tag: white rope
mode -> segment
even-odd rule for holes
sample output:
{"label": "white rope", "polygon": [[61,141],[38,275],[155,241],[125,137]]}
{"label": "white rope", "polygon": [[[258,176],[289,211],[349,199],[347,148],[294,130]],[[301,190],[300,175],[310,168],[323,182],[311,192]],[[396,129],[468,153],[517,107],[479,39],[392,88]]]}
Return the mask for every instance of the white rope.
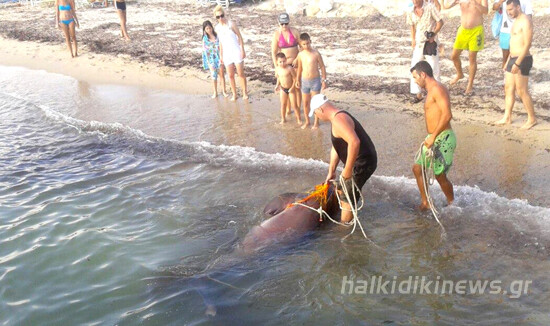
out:
{"label": "white rope", "polygon": [[433,150],[426,148],[425,159],[422,159],[422,150],[424,146],[424,141],[420,146],[420,147],[415,156],[415,162],[421,161],[422,178],[424,185],[424,191],[431,211],[434,217],[442,230],[442,237],[446,237],[446,231],[439,219],[439,213],[434,205],[433,200],[430,194],[429,190],[429,186],[433,185],[435,179],[434,162],[434,157]]}

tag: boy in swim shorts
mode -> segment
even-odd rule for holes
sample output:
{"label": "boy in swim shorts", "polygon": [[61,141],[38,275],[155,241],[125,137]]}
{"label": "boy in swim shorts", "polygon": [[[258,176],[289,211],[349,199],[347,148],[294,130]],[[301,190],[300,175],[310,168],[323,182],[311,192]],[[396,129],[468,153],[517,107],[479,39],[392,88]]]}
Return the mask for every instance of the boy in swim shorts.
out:
{"label": "boy in swim shorts", "polygon": [[275,88],[275,92],[279,91],[279,93],[281,104],[281,119],[280,124],[286,123],[286,108],[289,102],[295,113],[297,123],[301,125],[301,119],[299,110],[296,104],[296,90],[295,85],[296,77],[296,73],[292,67],[286,63],[286,55],[281,52],[276,55],[277,65],[275,73],[277,80]]}
{"label": "boy in swim shorts", "polygon": [[[305,121],[301,128],[304,129],[310,124],[309,115],[312,95],[313,96],[320,93],[320,91],[325,89],[327,83],[325,66],[321,55],[317,50],[312,48],[310,36],[306,33],[302,33],[299,38],[299,44],[302,50],[298,55],[296,60],[297,68],[297,73],[296,88],[301,89],[304,106],[304,111]],[[316,116],[312,129],[318,128],[318,119]]]}

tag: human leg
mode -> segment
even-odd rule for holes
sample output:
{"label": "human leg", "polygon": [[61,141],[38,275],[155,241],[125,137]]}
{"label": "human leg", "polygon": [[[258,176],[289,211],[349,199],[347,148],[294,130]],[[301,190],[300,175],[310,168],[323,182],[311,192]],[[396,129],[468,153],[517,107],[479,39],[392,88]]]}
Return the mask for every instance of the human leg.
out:
{"label": "human leg", "polygon": [[[422,95],[420,87],[417,85],[411,73],[410,78],[410,92],[414,97],[418,99],[417,102],[418,102],[422,99]],[[413,67],[415,64],[424,59],[423,50],[422,48],[418,48],[414,48],[411,60],[411,65],[409,66]]]}
{"label": "human leg", "polygon": [[281,119],[280,124],[282,124],[286,122],[286,108],[288,104],[289,100],[289,96],[282,88],[279,90],[280,100],[280,111]]}
{"label": "human leg", "polygon": [[473,86],[474,80],[477,70],[477,51],[469,51],[469,71],[468,82],[467,87],[465,93],[467,95],[471,94],[473,90]]}
{"label": "human leg", "polygon": [[520,73],[513,75],[514,77],[516,88],[518,95],[521,99],[524,107],[528,115],[527,122],[520,129],[527,130],[534,126],[537,122],[534,111],[534,107],[532,99],[528,89],[528,76],[525,76]]}
{"label": "human leg", "polygon": [[499,120],[494,123],[496,125],[503,125],[511,123],[511,114],[513,107],[515,103],[515,81],[514,74],[509,72],[505,72],[505,112],[503,118]]}
{"label": "human leg", "polygon": [[461,52],[462,54],[462,50],[458,49],[453,49],[453,51],[451,55],[451,60],[452,60],[456,70],[456,76],[450,83],[451,86],[457,83],[460,79],[464,78],[461,62],[460,57]]}
{"label": "human leg", "polygon": [[248,99],[248,94],[246,77],[244,71],[244,62],[243,62],[236,64],[237,72],[237,73],[240,79],[241,85],[241,87],[243,91],[243,99]]}
{"label": "human leg", "polygon": [[226,67],[228,71],[228,76],[230,81],[230,85],[232,92],[232,94],[231,101],[235,101],[237,98],[236,86],[235,77],[236,67],[235,69],[235,64],[228,64],[230,65],[226,65]]}
{"label": "human leg", "polygon": [[417,184],[421,197],[421,204],[419,207],[420,210],[426,210],[430,207],[429,206],[426,194],[425,187],[426,180],[422,175],[422,169],[421,165],[418,164],[414,164],[412,170],[416,180]]}
{"label": "human leg", "polygon": [[435,177],[438,182],[439,183],[442,190],[446,197],[447,201],[447,202],[450,206],[453,203],[454,199],[454,192],[452,183],[447,178],[445,173],[441,173],[440,175],[436,175]]}
{"label": "human leg", "polygon": [[130,39],[127,32],[127,25],[126,27],[127,21],[127,17],[126,10],[118,10],[120,19],[121,21],[121,29],[123,37],[127,40],[131,40]]}
{"label": "human leg", "polygon": [[291,88],[291,90],[289,94],[289,104],[294,112],[295,114],[296,120],[298,124],[301,124],[300,108],[298,107],[296,103],[297,101],[297,94],[299,93],[295,88]]}
{"label": "human leg", "polygon": [[75,27],[75,23],[74,21],[69,24],[69,29],[70,35],[74,48],[74,56],[77,57],[78,55],[78,46],[76,36]]}
{"label": "human leg", "polygon": [[311,93],[302,93],[303,107],[304,115],[305,119],[304,123],[301,128],[304,129],[309,126],[310,122],[309,115],[311,99]]}
{"label": "human leg", "polygon": [[71,57],[74,57],[73,50],[72,48],[70,35],[69,28],[66,24],[62,23],[60,23],[60,25],[65,37],[66,43],[68,47],[71,54]]}
{"label": "human leg", "polygon": [[222,91],[222,93],[224,97],[228,97],[228,95],[226,89],[225,74],[224,67],[225,66],[220,64],[218,73],[221,85]]}

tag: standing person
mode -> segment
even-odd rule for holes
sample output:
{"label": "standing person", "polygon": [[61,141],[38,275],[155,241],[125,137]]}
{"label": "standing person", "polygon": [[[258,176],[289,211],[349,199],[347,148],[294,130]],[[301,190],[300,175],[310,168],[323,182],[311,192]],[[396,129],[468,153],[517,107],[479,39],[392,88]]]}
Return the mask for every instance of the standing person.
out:
{"label": "standing person", "polygon": [[[273,33],[271,45],[271,51],[273,63],[275,68],[278,66],[276,55],[279,53],[283,53],[287,59],[287,64],[291,66],[296,70],[296,59],[299,53],[298,44],[299,35],[298,31],[290,26],[290,16],[286,13],[280,13],[278,17],[279,28]],[[300,109],[301,105],[301,93],[296,91],[297,101],[297,108]],[[289,113],[291,108],[287,106],[287,113]]]}
{"label": "standing person", "polygon": [[127,20],[126,15],[126,5],[125,0],[114,0],[113,4],[117,11],[120,21],[121,37],[122,37],[128,41],[130,40],[130,39],[127,32],[126,24]]}
{"label": "standing person", "polygon": [[[435,5],[421,0],[413,0],[413,10],[407,13],[407,22],[411,27],[411,34],[413,53],[411,61],[411,67],[415,65],[418,61],[425,60],[431,65],[434,72],[435,79],[440,81],[440,69],[438,47],[439,40],[437,35],[443,25],[443,21],[439,12]],[[422,100],[422,91],[411,76],[410,81],[410,91],[412,95],[411,102],[416,104]]]}
{"label": "standing person", "polygon": [[210,70],[211,76],[213,80],[213,93],[212,98],[216,98],[218,94],[217,89],[218,70],[221,77],[222,94],[227,97],[223,66],[220,65],[219,46],[219,41],[216,33],[210,21],[206,20],[203,24],[203,51],[202,55],[203,67],[206,70]]}
{"label": "standing person", "polygon": [[296,105],[296,88],[295,90],[296,73],[292,67],[287,64],[287,59],[284,53],[281,52],[276,55],[277,61],[277,67],[275,71],[277,82],[275,88],[275,92],[279,91],[281,106],[281,124],[286,123],[286,107],[289,106],[294,110],[296,117],[297,123],[301,125],[301,120],[299,108]]}
{"label": "standing person", "polygon": [[[297,64],[297,73],[296,88],[301,89],[304,108],[305,123],[301,126],[303,130],[309,126],[311,114],[310,113],[310,104],[312,96],[320,93],[320,91],[325,89],[327,81],[326,76],[326,69],[321,55],[317,50],[312,48],[310,36],[306,33],[301,33],[299,43],[302,49],[296,60]],[[312,129],[318,128],[318,120],[316,116]],[[322,71],[320,76],[319,69]]]}
{"label": "standing person", "polygon": [[[369,136],[359,122],[349,113],[345,111],[337,109],[323,94],[317,94],[311,98],[311,105],[310,118],[314,115],[322,121],[327,121],[331,123],[331,141],[332,143],[328,173],[325,182],[326,183],[335,178],[335,170],[341,160],[344,164],[344,168],[341,174],[343,181],[338,188],[341,189],[345,188],[351,199],[359,197],[361,189],[377,168],[377,155],[375,147]],[[352,203],[348,203],[345,197],[339,189],[339,195],[342,206],[341,222],[347,222],[351,221],[353,217],[351,209],[357,209],[357,207],[352,207]],[[353,187],[354,183],[358,188]]]}
{"label": "standing person", "polygon": [[[499,37],[499,45],[502,50],[503,59],[502,62],[502,68],[505,69],[506,65],[510,51],[510,33],[513,23],[513,19],[507,14],[506,5],[506,0],[495,0],[493,6],[493,10],[497,11],[501,11],[502,17],[502,23],[500,28]],[[521,0],[520,3],[521,7],[521,11],[525,14],[531,19],[533,14],[531,0]]]}
{"label": "standing person", "polygon": [[[79,27],[78,17],[76,16],[74,0],[55,0],[56,16],[56,24],[64,33],[66,42],[72,57],[78,56],[78,48],[75,29],[75,25]],[[73,49],[73,44],[74,46],[74,52]]]}
{"label": "standing person", "polygon": [[428,135],[425,139],[422,148],[422,154],[419,159],[413,166],[413,170],[421,196],[421,204],[419,208],[423,210],[429,209],[428,200],[425,191],[425,182],[422,175],[422,165],[427,165],[425,152],[431,148],[433,152],[433,168],[436,179],[440,185],[449,205],[454,201],[454,193],[452,184],[447,178],[447,174],[452,164],[454,152],[456,145],[456,137],[450,123],[452,117],[449,94],[447,89],[440,83],[434,79],[431,66],[425,61],[419,61],[411,70],[413,77],[418,85],[426,90],[427,94],[424,107],[424,113]]}
{"label": "standing person", "polygon": [[527,130],[534,126],[537,122],[534,111],[533,102],[528,90],[528,83],[529,73],[533,63],[533,59],[530,53],[530,49],[533,35],[533,27],[531,19],[521,11],[520,0],[507,0],[507,4],[506,8],[508,16],[514,20],[511,31],[510,44],[510,55],[507,61],[505,76],[505,109],[504,118],[494,123],[497,125],[511,124],[511,114],[515,101],[515,92],[519,95],[526,110],[528,115],[527,121],[520,129]]}
{"label": "standing person", "polygon": [[473,91],[473,85],[475,76],[477,69],[477,52],[484,48],[483,14],[488,14],[488,7],[487,0],[455,0],[448,6],[445,1],[443,7],[447,9],[451,8],[460,3],[461,13],[461,25],[458,29],[451,57],[458,75],[450,82],[451,87],[464,77],[462,67],[460,56],[463,50],[469,51],[469,70],[468,83],[465,91],[465,95],[470,95]]}
{"label": "standing person", "polygon": [[244,71],[244,60],[246,56],[243,39],[238,27],[235,22],[229,20],[226,18],[222,5],[217,5],[214,10],[214,14],[218,22],[215,28],[216,33],[218,34],[220,45],[220,52],[221,64],[225,65],[229,76],[231,89],[233,94],[231,100],[234,101],[237,99],[235,76],[236,71],[240,79],[243,93],[243,99],[248,99],[248,94],[246,77]]}

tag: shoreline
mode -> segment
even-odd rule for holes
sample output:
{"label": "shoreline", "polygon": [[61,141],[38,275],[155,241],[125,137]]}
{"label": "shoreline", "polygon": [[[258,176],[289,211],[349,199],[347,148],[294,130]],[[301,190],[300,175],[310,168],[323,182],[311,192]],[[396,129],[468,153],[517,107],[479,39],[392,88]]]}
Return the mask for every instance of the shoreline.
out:
{"label": "shoreline", "polygon": [[[453,127],[463,131],[459,143],[462,158],[457,163],[458,184],[483,185],[487,191],[495,191],[500,194],[510,192],[518,198],[524,199],[520,186],[508,184],[509,189],[497,191],[502,186],[490,178],[499,178],[497,168],[487,167],[495,171],[482,172],[485,168],[481,162],[481,171],[473,164],[483,159],[475,155],[483,152],[482,146],[487,147],[486,151],[499,150],[494,155],[501,159],[503,164],[518,165],[509,168],[514,170],[510,182],[520,180],[525,176],[533,178],[542,173],[541,182],[526,196],[531,203],[549,205],[544,192],[536,194],[537,188],[544,189],[545,180],[550,182],[550,169],[545,164],[550,158],[550,110],[535,110],[539,118],[539,124],[529,131],[518,130],[526,118],[522,106],[518,104],[514,111],[514,121],[511,126],[497,127],[488,124],[501,117],[504,94],[500,98],[490,94],[465,97],[457,94],[458,90],[451,90]],[[76,79],[99,84],[119,84],[180,92],[185,94],[211,96],[211,83],[207,78],[208,73],[201,70],[200,52],[193,57],[184,57],[182,63],[175,64],[164,61],[134,57],[137,45],[114,41],[123,48],[120,52],[98,51],[93,39],[85,39],[79,46],[79,57],[73,60],[68,57],[67,49],[58,30],[54,30],[57,42],[20,41],[0,36],[0,65],[18,66],[71,76]],[[399,76],[399,72],[407,68],[408,55],[387,58],[378,70],[370,71],[372,64],[364,66],[362,53],[348,53],[351,62],[338,61],[338,46],[328,48],[325,44],[322,53],[327,62],[329,78],[335,80],[325,93],[343,109],[377,115],[376,126],[372,131],[381,134],[378,147],[387,146],[383,141],[398,142],[408,135],[400,123],[407,123],[407,118],[422,119],[422,104],[410,105],[400,90],[405,89],[408,94],[408,81]],[[249,83],[252,107],[256,101],[273,107],[273,117],[278,118],[278,99],[273,94],[272,73],[267,73],[271,68],[271,60],[260,52],[251,52],[247,71],[251,72]],[[410,177],[408,162],[395,162],[396,166],[382,169],[378,173],[394,176],[404,175]],[[538,69],[534,77],[550,86],[550,69]],[[549,60],[542,57],[550,48],[550,43],[548,48],[537,49],[539,61]],[[486,65],[482,70],[480,84],[491,74]],[[381,151],[386,160],[392,160],[392,150],[386,148]],[[484,89],[501,87],[497,80],[492,85],[478,85]],[[188,34],[179,42],[199,42]],[[336,75],[333,71],[344,64],[349,65],[343,72]],[[442,59],[442,68],[449,70],[450,60]],[[370,82],[384,79],[390,80],[378,86]],[[335,18],[336,24],[346,28],[345,21]],[[399,46],[400,52],[407,53],[407,43]],[[250,41],[244,46],[251,47],[253,34],[244,37]],[[498,63],[499,58],[494,52],[491,64]],[[550,100],[540,97],[539,101],[550,104]],[[404,130],[386,131],[393,126]],[[106,42],[112,41],[110,30]],[[449,40],[446,36],[443,42],[447,47]],[[272,152],[275,148],[260,148]],[[406,38],[406,33],[402,32],[401,39]],[[250,10],[245,7],[233,10]],[[191,43],[189,51],[195,50]],[[369,33],[384,33],[378,30]],[[502,162],[493,157],[493,162]],[[176,54],[183,55],[179,49]],[[309,22],[313,19],[305,16]],[[43,10],[36,13],[43,15]],[[114,24],[102,22],[110,26]],[[86,9],[92,11],[99,9]]]}

